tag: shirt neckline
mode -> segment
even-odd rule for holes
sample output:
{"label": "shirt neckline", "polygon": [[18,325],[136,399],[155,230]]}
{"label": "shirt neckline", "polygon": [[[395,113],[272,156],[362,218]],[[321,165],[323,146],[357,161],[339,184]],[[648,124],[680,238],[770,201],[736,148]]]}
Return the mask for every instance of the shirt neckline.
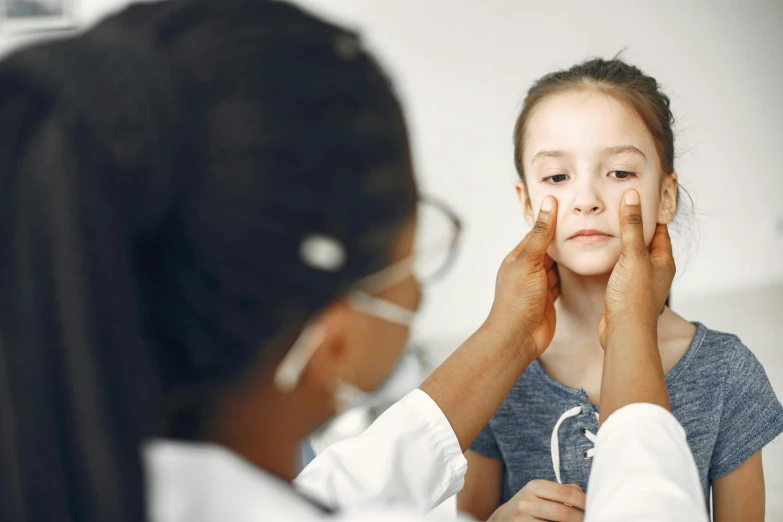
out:
{"label": "shirt neckline", "polygon": [[[698,322],[693,322],[697,329],[688,347],[683,355],[673,368],[666,373],[665,380],[668,387],[679,376],[688,365],[702,343],[707,333],[707,328],[702,324]],[[551,387],[570,396],[578,396],[585,404],[589,404],[596,412],[600,407],[591,403],[586,392],[582,389],[578,389],[570,387],[551,377],[541,366],[537,358],[529,365],[535,374]]]}

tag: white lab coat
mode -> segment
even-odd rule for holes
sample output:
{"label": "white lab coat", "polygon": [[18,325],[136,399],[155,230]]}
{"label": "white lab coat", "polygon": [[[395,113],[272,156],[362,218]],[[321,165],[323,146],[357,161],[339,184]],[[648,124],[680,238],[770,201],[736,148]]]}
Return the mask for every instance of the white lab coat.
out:
{"label": "white lab coat", "polygon": [[[150,517],[154,522],[243,522],[278,521],[403,522],[424,521],[422,514],[462,489],[467,464],[455,435],[442,411],[426,393],[416,389],[387,411],[360,436],[331,446],[311,463],[293,483],[303,496],[288,484],[255,467],[227,449],[213,445],[157,440],[146,445],[144,453],[148,478]],[[694,460],[686,443],[684,431],[670,413],[654,405],[636,404],[617,411],[599,430],[593,472],[590,479],[586,520],[590,522],[637,521],[708,521]],[[305,497],[340,510],[340,516],[327,515]]]}

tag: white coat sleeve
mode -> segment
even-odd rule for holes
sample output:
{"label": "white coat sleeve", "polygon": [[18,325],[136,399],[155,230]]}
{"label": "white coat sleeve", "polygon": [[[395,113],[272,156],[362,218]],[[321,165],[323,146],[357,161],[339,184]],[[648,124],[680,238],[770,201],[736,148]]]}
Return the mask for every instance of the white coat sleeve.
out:
{"label": "white coat sleeve", "polygon": [[294,485],[304,493],[331,507],[347,510],[370,505],[404,505],[423,512],[430,510],[463,488],[467,463],[455,434],[444,414],[432,399],[422,390],[414,390],[384,413],[362,435],[332,445],[314,459],[294,481]]}
{"label": "white coat sleeve", "polygon": [[638,522],[708,522],[706,505],[695,462],[687,442],[685,431],[670,412],[658,406],[650,404],[632,404],[618,410],[610,416],[599,430],[594,461],[589,479],[585,522],[623,522],[631,520]]}

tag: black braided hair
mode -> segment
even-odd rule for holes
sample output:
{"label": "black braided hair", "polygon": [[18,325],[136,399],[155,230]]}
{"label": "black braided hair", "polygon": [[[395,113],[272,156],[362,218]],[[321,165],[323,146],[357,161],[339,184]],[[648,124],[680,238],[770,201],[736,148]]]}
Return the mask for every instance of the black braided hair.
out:
{"label": "black braided hair", "polygon": [[[362,50],[357,36],[282,2],[257,0],[177,0],[130,6],[84,34],[20,51],[0,63],[0,414],[0,521],[136,521],[145,519],[144,486],[139,450],[142,439],[163,433],[162,405],[173,396],[235,384],[275,335],[302,327],[307,317],[340,296],[354,281],[388,264],[396,237],[415,210],[416,194],[403,115],[387,78],[371,56]],[[300,242],[311,232],[336,238],[346,247],[346,264],[333,271],[318,270],[300,261]],[[196,410],[210,397],[192,393]]]}

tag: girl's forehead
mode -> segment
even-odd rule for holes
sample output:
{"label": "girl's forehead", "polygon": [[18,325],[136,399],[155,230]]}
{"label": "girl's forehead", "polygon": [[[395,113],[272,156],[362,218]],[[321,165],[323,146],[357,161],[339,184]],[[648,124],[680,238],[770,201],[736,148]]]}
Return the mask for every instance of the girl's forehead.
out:
{"label": "girl's forehead", "polygon": [[612,147],[631,145],[647,152],[654,153],[655,149],[652,137],[639,116],[630,108],[611,96],[593,89],[583,89],[556,94],[543,99],[532,111],[526,126],[523,152],[526,164],[539,150],[561,150],[573,155],[586,154]]}

